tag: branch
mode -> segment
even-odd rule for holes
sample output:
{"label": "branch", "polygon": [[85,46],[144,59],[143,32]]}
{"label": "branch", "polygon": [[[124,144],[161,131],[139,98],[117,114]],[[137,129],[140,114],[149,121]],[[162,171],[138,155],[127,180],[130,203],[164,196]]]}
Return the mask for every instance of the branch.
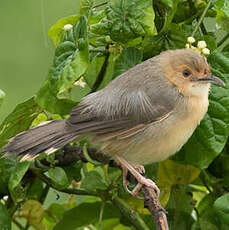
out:
{"label": "branch", "polygon": [[132,210],[125,201],[120,198],[116,196],[112,201],[112,202],[115,206],[119,208],[119,209],[123,215],[124,216],[128,219],[135,228],[139,230],[150,230],[148,226],[145,223],[136,211]]}
{"label": "branch", "polygon": [[143,186],[141,190],[144,198],[144,202],[145,208],[147,208],[150,212],[154,218],[157,230],[169,230],[168,224],[167,221],[166,212],[164,208],[161,205],[159,201],[156,197],[156,195],[153,189],[145,186]]}
{"label": "branch", "polygon": [[80,189],[59,189],[55,187],[52,183],[52,182],[48,177],[43,174],[40,174],[35,172],[35,173],[39,179],[43,181],[45,183],[50,187],[54,188],[56,190],[64,193],[80,195],[98,196],[100,195],[95,192],[91,191],[90,192]]}
{"label": "branch", "polygon": [[[144,198],[145,206],[150,212],[154,218],[158,230],[169,230],[166,216],[166,212],[161,205],[155,194],[153,189],[143,186],[141,190]],[[62,166],[67,165],[77,160],[81,160],[84,162],[88,162],[83,153],[83,148],[80,146],[71,146],[67,145],[61,150],[57,152],[55,158],[58,162],[57,165]],[[120,210],[125,217],[128,218],[131,223],[138,229],[142,230],[149,229],[145,224],[138,214],[134,211],[119,197],[115,197],[112,201]],[[88,154],[92,160],[100,162],[104,164],[108,164],[112,167],[119,167],[111,158],[96,150],[92,148],[87,148]],[[59,191],[71,194],[85,195],[100,196],[95,192],[89,192],[84,190],[78,189],[63,189],[61,190],[57,189]],[[52,183],[50,179],[43,174],[37,174],[39,178],[52,188],[56,189],[54,185]],[[128,179],[129,181],[134,183],[136,180],[133,175],[129,174]],[[50,163],[42,159],[42,163],[48,166]]]}

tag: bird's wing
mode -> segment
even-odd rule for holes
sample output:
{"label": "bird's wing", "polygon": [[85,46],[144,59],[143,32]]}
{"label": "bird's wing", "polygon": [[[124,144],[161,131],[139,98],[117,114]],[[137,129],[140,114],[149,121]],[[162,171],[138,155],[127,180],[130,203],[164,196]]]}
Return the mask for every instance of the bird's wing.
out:
{"label": "bird's wing", "polygon": [[125,138],[140,132],[149,123],[163,119],[171,113],[177,104],[180,95],[176,88],[169,83],[167,79],[163,77],[163,73],[156,71],[153,61],[149,60],[136,66],[115,79],[103,89],[99,91],[86,96],[80,104],[73,109],[67,122],[67,127],[78,134],[83,134],[90,133],[98,135],[105,135],[105,137],[119,136],[119,138]]}

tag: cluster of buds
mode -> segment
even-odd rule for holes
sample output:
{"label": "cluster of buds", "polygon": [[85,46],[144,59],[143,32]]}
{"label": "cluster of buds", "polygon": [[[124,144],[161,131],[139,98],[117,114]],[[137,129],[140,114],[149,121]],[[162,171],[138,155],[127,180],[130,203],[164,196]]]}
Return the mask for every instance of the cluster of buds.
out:
{"label": "cluster of buds", "polygon": [[187,39],[187,43],[185,47],[188,48],[192,49],[204,55],[208,55],[210,54],[210,50],[207,47],[207,45],[205,41],[198,41],[197,46],[198,47],[193,46],[192,44],[196,42],[195,38],[193,37],[188,37]]}
{"label": "cluster of buds", "polygon": [[79,80],[74,83],[74,85],[77,85],[83,88],[86,86],[86,82],[85,82],[83,77],[82,76]]}

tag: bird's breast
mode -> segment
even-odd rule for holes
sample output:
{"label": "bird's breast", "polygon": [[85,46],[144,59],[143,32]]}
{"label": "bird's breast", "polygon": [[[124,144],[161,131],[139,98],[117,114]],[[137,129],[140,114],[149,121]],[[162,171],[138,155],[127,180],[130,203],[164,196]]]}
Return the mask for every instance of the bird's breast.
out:
{"label": "bird's breast", "polygon": [[185,99],[178,107],[178,109],[174,110],[169,117],[161,121],[151,123],[145,130],[145,131],[138,136],[132,147],[127,147],[128,151],[125,152],[123,156],[129,161],[136,165],[141,164],[147,164],[164,160],[181,149],[181,148],[187,141],[191,136],[198,125],[203,118],[207,111],[208,107],[208,94],[206,94],[205,97],[196,97]]}

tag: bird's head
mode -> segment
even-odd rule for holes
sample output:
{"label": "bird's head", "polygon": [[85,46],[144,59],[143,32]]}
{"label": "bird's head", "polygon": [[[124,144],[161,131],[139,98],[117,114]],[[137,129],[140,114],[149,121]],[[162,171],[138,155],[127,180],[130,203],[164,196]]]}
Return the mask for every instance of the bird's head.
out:
{"label": "bird's head", "polygon": [[163,69],[165,75],[171,83],[178,87],[179,91],[185,96],[200,96],[204,94],[208,93],[210,87],[210,83],[216,84],[221,86],[225,85],[223,81],[211,73],[210,66],[207,62],[206,58],[195,51],[188,49],[180,49],[178,50],[172,50],[163,52],[160,56],[161,62],[166,68]]}

